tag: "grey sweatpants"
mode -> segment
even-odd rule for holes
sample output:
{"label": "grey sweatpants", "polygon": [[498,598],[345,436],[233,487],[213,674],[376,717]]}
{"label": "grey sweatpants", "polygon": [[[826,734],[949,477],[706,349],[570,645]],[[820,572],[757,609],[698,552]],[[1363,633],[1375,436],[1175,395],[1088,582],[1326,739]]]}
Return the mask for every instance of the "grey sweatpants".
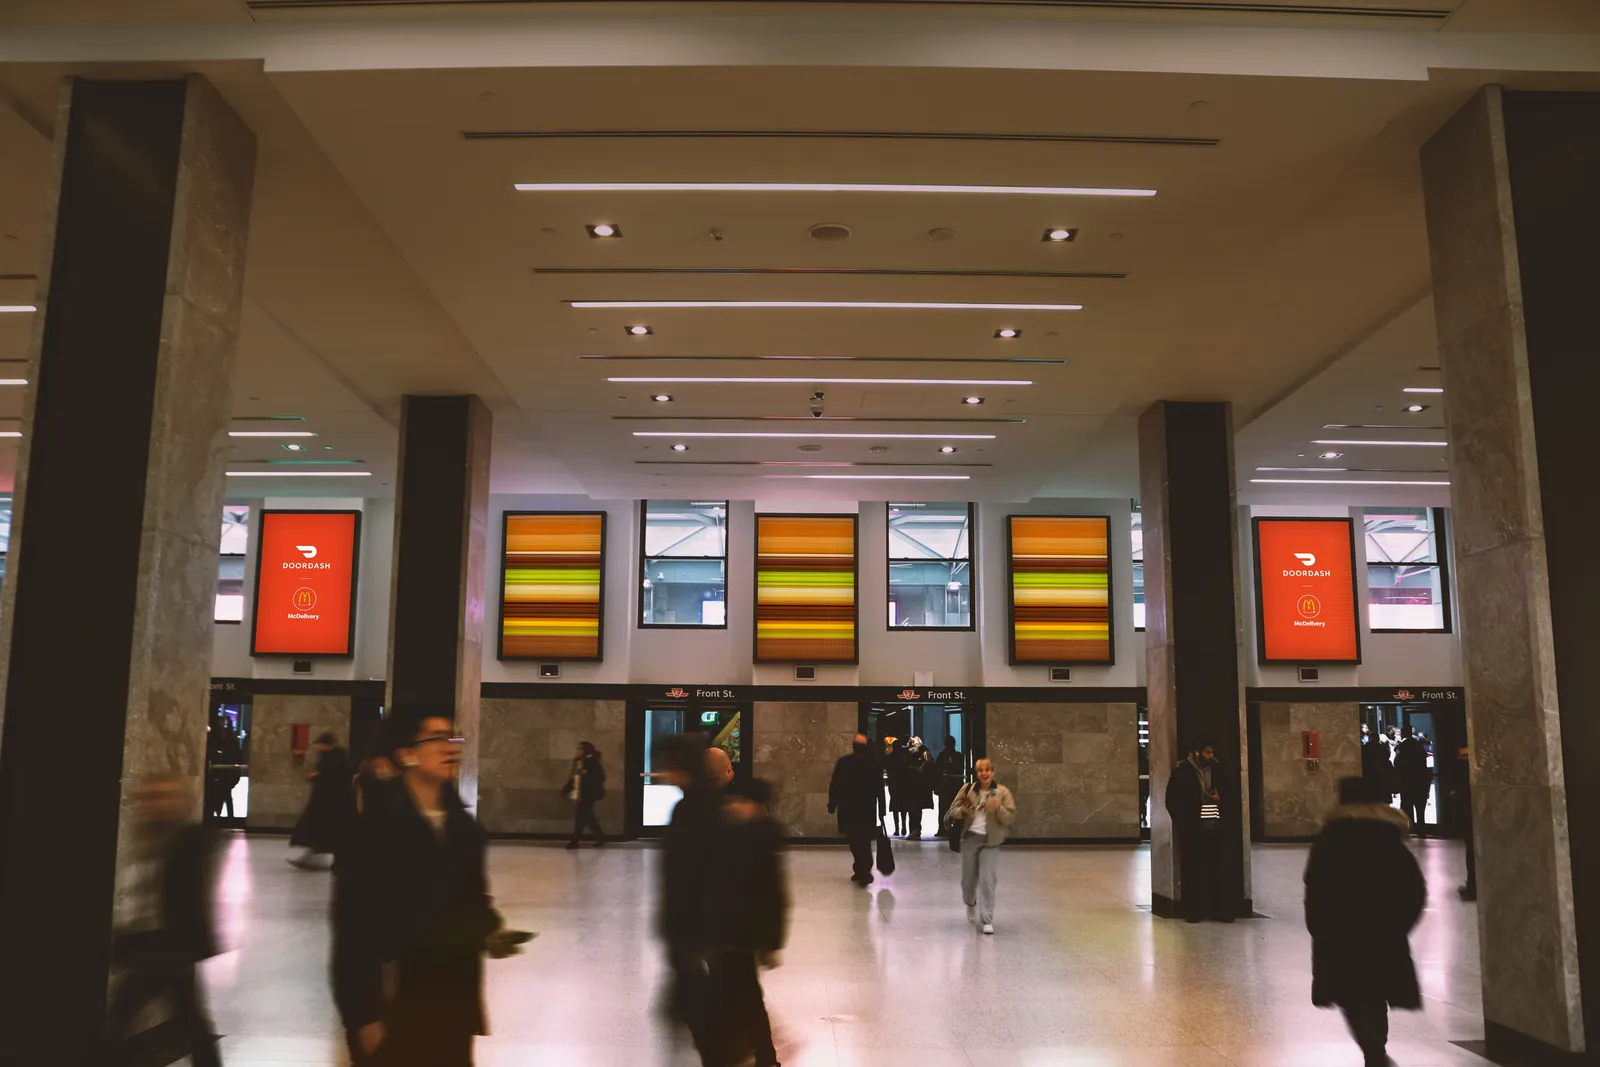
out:
{"label": "grey sweatpants", "polygon": [[999,846],[987,847],[987,835],[968,834],[961,839],[962,891],[964,902],[969,906],[978,906],[978,923],[985,924],[993,922]]}

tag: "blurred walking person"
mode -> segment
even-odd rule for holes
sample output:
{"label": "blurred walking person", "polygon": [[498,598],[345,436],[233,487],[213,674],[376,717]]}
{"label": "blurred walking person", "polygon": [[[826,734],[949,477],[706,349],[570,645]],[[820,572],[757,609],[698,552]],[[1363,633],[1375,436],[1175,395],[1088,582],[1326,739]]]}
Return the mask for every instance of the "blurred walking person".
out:
{"label": "blurred walking person", "polygon": [[179,1036],[195,1067],[220,1067],[217,1038],[201,992],[196,964],[218,953],[214,931],[212,897],[215,849],[209,832],[188,820],[188,792],[179,778],[160,778],[141,783],[133,793],[134,856],[125,893],[128,913],[113,937],[113,960],[124,972],[111,998],[107,1014],[105,1063],[121,1066],[141,1062],[140,1036],[130,1033],[133,1025],[151,1001],[166,1000]]}
{"label": "blurred walking person", "polygon": [[1426,901],[1426,882],[1404,839],[1410,820],[1388,803],[1389,795],[1382,786],[1363,778],[1347,778],[1340,781],[1340,805],[1330,813],[1312,847],[1304,877],[1306,926],[1313,939],[1313,1004],[1340,1007],[1368,1067],[1387,1067],[1388,1008],[1419,1010],[1422,1001],[1407,937],[1419,919]]}
{"label": "blurred walking person", "polygon": [[356,1033],[360,1062],[379,1067],[471,1067],[475,1035],[487,1032],[482,989],[482,958],[507,956],[532,935],[506,929],[491,904],[485,870],[486,835],[462,803],[455,787],[464,739],[456,736],[451,717],[442,709],[400,707],[393,710],[384,730],[399,774],[398,787],[364,797],[360,822],[345,853],[342,891],[361,906],[334,913],[351,927],[339,933],[348,956],[347,1023]]}
{"label": "blurred walking person", "polygon": [[729,789],[722,807],[723,824],[716,851],[716,871],[711,896],[714,920],[710,927],[718,940],[718,950],[711,969],[716,998],[727,1018],[721,1060],[726,1064],[741,1063],[747,1055],[754,1054],[754,1067],[778,1067],[779,1063],[759,978],[759,969],[778,966],[778,955],[786,941],[790,897],[782,857],[783,829],[771,815],[772,786],[757,778]]}
{"label": "blurred walking person", "polygon": [[1004,841],[1017,809],[1011,790],[995,781],[994,762],[984,757],[975,763],[975,780],[962,788],[945,817],[959,824],[959,847],[962,871],[961,888],[969,922],[979,923],[984,934],[994,934],[994,912],[997,884],[999,847]]}
{"label": "blurred walking person", "polygon": [[352,781],[354,772],[347,751],[339,745],[334,734],[325,732],[316,738],[313,747],[318,756],[314,768],[306,775],[312,781],[312,791],[306,806],[291,835],[290,846],[303,849],[301,855],[289,860],[290,864],[302,870],[320,870],[325,868],[316,857],[332,855],[345,836],[355,815],[355,805]]}
{"label": "blurred walking person", "polygon": [[867,736],[859,733],[854,736],[851,753],[840,758],[836,763],[829,787],[828,814],[837,814],[839,831],[846,837],[853,859],[852,881],[863,887],[874,881],[872,847],[882,817],[884,804],[880,769],[868,754]]}
{"label": "blurred walking person", "polygon": [[606,835],[595,813],[596,804],[606,796],[606,769],[601,755],[590,741],[580,741],[567,780],[562,789],[562,794],[575,803],[575,813],[572,837],[567,845],[568,849],[579,849],[583,832],[593,829],[595,848],[606,844]]}

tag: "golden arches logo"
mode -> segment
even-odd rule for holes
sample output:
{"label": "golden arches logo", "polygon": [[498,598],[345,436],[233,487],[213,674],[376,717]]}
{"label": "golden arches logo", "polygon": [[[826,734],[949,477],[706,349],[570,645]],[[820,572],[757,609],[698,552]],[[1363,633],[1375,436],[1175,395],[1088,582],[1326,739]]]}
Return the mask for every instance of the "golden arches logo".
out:
{"label": "golden arches logo", "polygon": [[1317,618],[1321,611],[1321,604],[1318,598],[1310,594],[1302,594],[1297,601],[1297,610],[1302,617],[1309,619]]}
{"label": "golden arches logo", "polygon": [[314,589],[303,586],[296,589],[292,595],[292,605],[298,611],[307,611],[315,607],[317,599]]}

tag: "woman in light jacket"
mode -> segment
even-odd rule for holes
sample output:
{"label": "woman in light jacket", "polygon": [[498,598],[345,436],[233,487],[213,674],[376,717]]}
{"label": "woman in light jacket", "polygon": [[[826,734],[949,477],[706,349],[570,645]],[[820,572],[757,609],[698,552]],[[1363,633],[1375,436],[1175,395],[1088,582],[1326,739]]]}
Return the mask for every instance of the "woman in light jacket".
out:
{"label": "woman in light jacket", "polygon": [[975,764],[976,781],[962,786],[946,816],[947,821],[960,823],[958,832],[962,866],[962,890],[969,922],[981,923],[983,934],[994,934],[993,915],[997,875],[998,851],[1016,814],[1016,803],[1009,789],[995,781],[993,762],[985,757]]}

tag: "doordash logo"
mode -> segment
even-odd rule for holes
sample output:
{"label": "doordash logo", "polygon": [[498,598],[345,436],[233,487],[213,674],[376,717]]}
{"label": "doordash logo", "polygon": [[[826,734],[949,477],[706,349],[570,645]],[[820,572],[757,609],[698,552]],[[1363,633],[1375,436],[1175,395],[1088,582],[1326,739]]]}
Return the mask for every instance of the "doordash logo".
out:
{"label": "doordash logo", "polygon": [[1285,568],[1282,572],[1282,577],[1332,577],[1332,571],[1327,569],[1316,569],[1316,556],[1312,553],[1294,552],[1294,557],[1301,563],[1301,568]]}
{"label": "doordash logo", "polygon": [[[332,570],[332,565],[327,562],[309,562],[290,561],[281,563],[284,570]],[[318,554],[318,547],[314,545],[294,545],[295,550],[299,553],[308,561],[314,561]]]}
{"label": "doordash logo", "polygon": [[[318,551],[316,546],[302,545],[296,545],[296,550],[300,552],[306,559],[315,559]],[[1314,562],[1314,558],[1301,557],[1309,565]]]}

